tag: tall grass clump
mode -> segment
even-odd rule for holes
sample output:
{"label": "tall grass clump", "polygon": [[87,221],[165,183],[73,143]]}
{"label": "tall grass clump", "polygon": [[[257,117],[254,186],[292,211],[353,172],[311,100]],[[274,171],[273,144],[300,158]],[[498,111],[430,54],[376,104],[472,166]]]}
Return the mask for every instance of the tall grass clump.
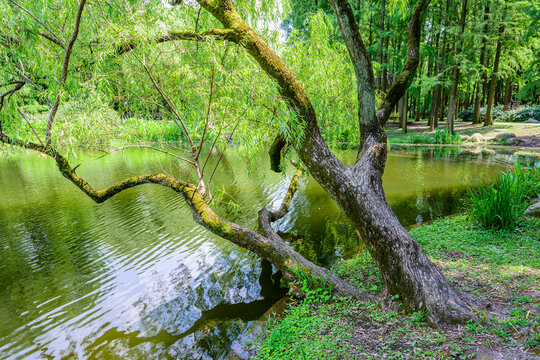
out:
{"label": "tall grass clump", "polygon": [[487,229],[512,229],[516,227],[522,217],[530,199],[538,195],[540,191],[540,173],[539,169],[526,169],[522,167],[518,161],[515,166],[514,172],[502,172],[494,183],[489,184],[484,181],[478,184],[477,189],[469,189],[470,199],[470,216],[483,227]]}

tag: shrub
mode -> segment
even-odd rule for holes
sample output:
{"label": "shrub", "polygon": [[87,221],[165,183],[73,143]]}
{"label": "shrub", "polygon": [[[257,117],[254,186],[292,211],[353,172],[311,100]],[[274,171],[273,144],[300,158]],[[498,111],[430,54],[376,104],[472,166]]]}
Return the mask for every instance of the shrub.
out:
{"label": "shrub", "polygon": [[[526,121],[531,118],[538,120],[540,120],[540,106],[536,105],[526,106],[522,106],[515,110],[503,111],[503,107],[500,105],[493,108],[493,120],[497,122],[522,122]],[[463,121],[473,121],[474,109],[470,108],[459,112],[458,117]],[[480,110],[481,120],[484,121],[485,119],[486,107],[482,107]]]}
{"label": "shrub", "polygon": [[445,129],[438,129],[435,133],[433,137],[422,135],[416,133],[412,133],[409,137],[409,142],[415,144],[458,144],[462,142],[462,138],[456,134],[451,134]]}
{"label": "shrub", "polygon": [[433,142],[436,144],[458,144],[462,142],[462,138],[458,135],[454,133],[455,134],[451,134],[445,129],[442,130],[438,129],[434,135]]}
{"label": "shrub", "polygon": [[511,229],[515,228],[522,217],[527,206],[530,198],[537,195],[540,190],[540,171],[536,169],[527,170],[522,168],[518,160],[513,172],[502,172],[493,184],[488,184],[483,181],[478,185],[477,189],[469,189],[470,197],[470,216],[482,226],[487,229]]}

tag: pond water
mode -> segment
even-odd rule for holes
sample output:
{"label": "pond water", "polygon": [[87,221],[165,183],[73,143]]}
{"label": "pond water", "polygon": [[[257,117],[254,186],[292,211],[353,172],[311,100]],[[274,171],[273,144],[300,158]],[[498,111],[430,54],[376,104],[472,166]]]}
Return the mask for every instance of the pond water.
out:
{"label": "pond water", "polygon": [[[235,339],[284,294],[274,271],[250,253],[210,233],[193,221],[190,211],[179,196],[168,189],[153,185],[145,185],[124,192],[102,204],[95,204],[59,174],[52,160],[35,153],[0,153],[0,359],[149,359],[153,358],[218,359],[224,356]],[[405,226],[459,211],[464,192],[480,178],[491,179],[514,161],[512,156],[487,153],[463,153],[456,149],[396,149],[390,152],[384,179],[385,190],[390,204]],[[296,248],[312,261],[327,265],[360,243],[356,233],[324,190],[310,178],[304,178],[289,214],[277,224],[277,229],[286,233]],[[215,211],[240,224],[255,227],[257,210],[264,206],[278,206],[288,186],[288,177],[270,172],[267,158],[262,154],[249,161],[233,151],[223,158],[214,178],[216,187],[221,188],[226,205],[220,205]],[[97,188],[128,176],[144,173],[166,172],[182,177],[188,175],[186,169],[175,160],[148,151],[134,150],[110,155],[98,160],[71,158],[72,163],[83,162],[77,172]],[[340,157],[350,162],[354,159],[355,152],[341,151]]]}

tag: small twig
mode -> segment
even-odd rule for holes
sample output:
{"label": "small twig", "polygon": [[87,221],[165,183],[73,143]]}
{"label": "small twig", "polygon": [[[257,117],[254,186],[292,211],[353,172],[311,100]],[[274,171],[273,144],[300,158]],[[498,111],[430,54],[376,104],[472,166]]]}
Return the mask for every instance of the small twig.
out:
{"label": "small twig", "polygon": [[19,108],[18,111],[19,113],[26,122],[31,129],[38,140],[43,147],[43,143],[37,133],[35,129],[30,123],[28,119],[26,117],[21,111]]}

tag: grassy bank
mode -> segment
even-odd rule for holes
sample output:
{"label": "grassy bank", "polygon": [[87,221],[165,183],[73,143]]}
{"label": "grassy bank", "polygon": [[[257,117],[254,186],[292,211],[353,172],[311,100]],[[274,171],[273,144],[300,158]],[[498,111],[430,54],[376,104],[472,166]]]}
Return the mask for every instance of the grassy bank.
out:
{"label": "grassy bank", "polygon": [[[408,129],[408,133],[402,133],[402,130],[398,128],[396,123],[388,123],[386,131],[389,143],[426,144],[456,144],[463,143],[460,138],[461,135],[471,136],[473,134],[478,133],[487,138],[493,137],[503,132],[512,133],[519,137],[523,137],[527,138],[536,136],[540,138],[540,124],[516,123],[496,123],[491,126],[484,127],[483,124],[461,123],[462,122],[455,123],[454,128],[456,133],[455,138],[444,133],[445,123],[440,124],[439,129],[431,132],[425,122],[409,124]],[[490,143],[497,145],[505,145],[505,141],[499,142],[495,141]],[[474,145],[478,143],[468,143]]]}
{"label": "grassy bank", "polygon": [[[404,314],[397,300],[382,305],[328,297],[324,289],[308,291],[306,299],[297,305],[292,306],[287,316],[274,322],[274,327],[260,348],[256,359],[471,359],[478,355],[490,356],[495,351],[502,352],[507,359],[525,351],[532,355],[540,355],[540,256],[540,221],[531,218],[525,219],[518,229],[503,231],[489,231],[476,227],[465,215],[437,220],[431,224],[410,229],[410,233],[421,244],[428,255],[457,288],[474,294],[490,301],[492,310],[479,313],[480,322],[470,322],[463,326],[454,326],[437,329],[430,328],[425,322],[425,313]],[[334,266],[334,271],[360,288],[373,293],[381,292],[380,274],[368,254],[362,253],[351,259],[342,261]]]}

